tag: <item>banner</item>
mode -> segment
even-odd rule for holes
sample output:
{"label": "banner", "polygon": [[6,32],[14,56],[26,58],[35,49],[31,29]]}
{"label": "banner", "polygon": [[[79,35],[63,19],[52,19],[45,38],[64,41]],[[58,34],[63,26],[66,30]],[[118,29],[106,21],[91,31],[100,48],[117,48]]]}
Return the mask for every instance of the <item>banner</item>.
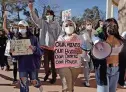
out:
{"label": "banner", "polygon": [[76,51],[76,48],[80,48],[80,41],[73,41],[65,42],[67,41],[60,42],[62,41],[59,41],[55,42],[55,49],[54,47],[55,53],[54,57],[55,61],[55,66],[56,68],[71,67],[75,67],[79,65],[78,62],[80,60],[79,56]]}
{"label": "banner", "polygon": [[32,45],[31,44],[30,39],[23,39],[21,40],[11,40],[10,45],[10,47],[12,51],[11,52],[13,56],[22,55],[28,55],[33,54],[33,51],[28,47]]}
{"label": "banner", "polygon": [[71,9],[67,9],[69,10],[62,11],[62,21],[64,21],[68,19],[71,19]]}

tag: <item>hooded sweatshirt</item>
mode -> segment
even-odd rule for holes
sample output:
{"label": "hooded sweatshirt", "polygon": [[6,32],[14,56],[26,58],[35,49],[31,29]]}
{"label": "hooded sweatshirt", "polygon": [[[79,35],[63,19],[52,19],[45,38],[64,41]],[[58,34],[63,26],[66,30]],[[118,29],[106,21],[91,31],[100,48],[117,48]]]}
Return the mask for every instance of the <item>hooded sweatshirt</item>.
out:
{"label": "hooded sweatshirt", "polygon": [[[34,71],[40,69],[41,63],[40,64],[41,60],[41,57],[43,53],[41,48],[40,47],[40,46],[36,37],[32,35],[30,36],[28,36],[30,37],[26,39],[30,39],[32,47],[33,46],[35,46],[35,50],[32,55],[28,55],[18,56],[13,56],[13,58],[15,58],[18,62],[18,66],[19,72],[27,72]],[[7,36],[11,36],[12,38],[12,34],[11,33]]]}
{"label": "hooded sweatshirt", "polygon": [[40,30],[39,41],[40,45],[53,46],[54,46],[55,40],[56,42],[58,38],[61,33],[61,28],[58,22],[54,21],[50,23],[47,22],[41,18],[37,18],[39,17],[34,13],[36,12],[32,12],[30,13],[32,18],[32,19],[37,26],[42,30]]}

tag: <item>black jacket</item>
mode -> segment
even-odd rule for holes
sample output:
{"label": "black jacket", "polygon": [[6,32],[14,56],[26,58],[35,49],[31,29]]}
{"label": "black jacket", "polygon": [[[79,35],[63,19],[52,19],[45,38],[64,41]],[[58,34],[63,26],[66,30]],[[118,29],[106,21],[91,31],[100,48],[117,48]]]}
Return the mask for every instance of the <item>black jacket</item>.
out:
{"label": "black jacket", "polygon": [[126,71],[126,40],[122,41],[124,42],[124,46],[123,49],[119,55],[119,73],[120,71],[119,79],[118,83],[122,86],[124,85],[124,78]]}
{"label": "black jacket", "polygon": [[1,36],[0,39],[0,55],[4,56],[4,54],[6,46],[6,42],[7,38],[5,36]]}

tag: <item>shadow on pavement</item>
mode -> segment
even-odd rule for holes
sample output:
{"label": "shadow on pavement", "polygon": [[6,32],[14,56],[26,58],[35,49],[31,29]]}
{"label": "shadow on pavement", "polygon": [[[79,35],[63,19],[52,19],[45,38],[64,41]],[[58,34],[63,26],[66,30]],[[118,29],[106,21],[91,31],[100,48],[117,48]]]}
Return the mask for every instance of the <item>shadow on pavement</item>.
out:
{"label": "shadow on pavement", "polygon": [[0,78],[1,77],[6,80],[13,81],[13,78],[11,78],[7,76],[0,74]]}

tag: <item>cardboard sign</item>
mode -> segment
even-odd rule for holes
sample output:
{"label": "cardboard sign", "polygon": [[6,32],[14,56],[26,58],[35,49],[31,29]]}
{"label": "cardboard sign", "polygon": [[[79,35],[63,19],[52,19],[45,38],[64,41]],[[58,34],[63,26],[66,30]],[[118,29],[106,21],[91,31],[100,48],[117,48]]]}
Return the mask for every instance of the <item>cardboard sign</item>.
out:
{"label": "cardboard sign", "polygon": [[22,55],[29,55],[33,54],[33,51],[28,47],[32,45],[31,44],[30,39],[23,39],[21,40],[11,40],[10,45],[10,49],[11,47],[12,52],[11,52],[13,56]]}
{"label": "cardboard sign", "polygon": [[80,58],[76,51],[76,48],[80,48],[80,41],[70,41],[68,42],[64,41],[60,42],[62,41],[58,41],[56,42],[55,43],[55,49],[54,47],[55,51],[55,56],[54,54],[55,62],[55,67],[57,68],[70,67],[74,67],[79,66],[78,60],[79,62]]}
{"label": "cardboard sign", "polygon": [[62,11],[62,21],[64,21],[68,19],[71,19],[71,9],[67,9],[69,10]]}

